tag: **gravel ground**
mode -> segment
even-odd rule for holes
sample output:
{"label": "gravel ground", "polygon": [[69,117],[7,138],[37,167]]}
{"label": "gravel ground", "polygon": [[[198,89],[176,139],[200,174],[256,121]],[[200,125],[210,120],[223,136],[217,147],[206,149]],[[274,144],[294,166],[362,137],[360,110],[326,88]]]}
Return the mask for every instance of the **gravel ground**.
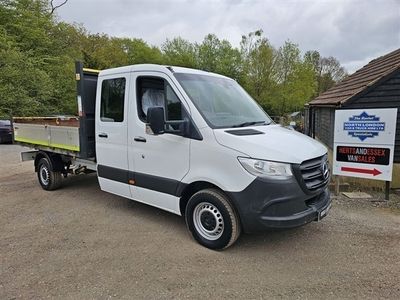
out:
{"label": "gravel ground", "polygon": [[100,191],[95,174],[78,176],[67,179],[62,189],[52,192],[44,192],[37,182],[31,162],[19,163],[19,151],[23,148],[13,145],[0,145],[0,299],[37,299],[50,298],[73,299],[134,299],[231,298],[252,299],[269,298],[348,299],[352,298],[375,299],[379,298],[400,299],[400,213],[393,195],[392,205],[377,205],[369,200],[351,200],[343,197],[335,198],[330,215],[321,222],[290,230],[269,232],[257,235],[242,235],[236,245],[222,252],[215,252],[202,247],[192,240],[181,218],[160,210]]}

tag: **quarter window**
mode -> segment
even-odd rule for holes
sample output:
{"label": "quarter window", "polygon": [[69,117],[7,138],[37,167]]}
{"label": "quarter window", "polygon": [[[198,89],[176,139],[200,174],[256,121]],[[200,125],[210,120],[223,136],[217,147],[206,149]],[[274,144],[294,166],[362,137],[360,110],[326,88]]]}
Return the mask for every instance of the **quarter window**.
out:
{"label": "quarter window", "polygon": [[106,122],[123,122],[124,118],[124,105],[126,78],[115,78],[113,79],[109,79],[103,80],[102,84],[101,95],[101,102],[100,117],[101,121]]}
{"label": "quarter window", "polygon": [[180,101],[174,92],[169,84],[167,84],[166,87],[166,115],[166,119],[169,120],[183,120],[182,113],[182,105]]}

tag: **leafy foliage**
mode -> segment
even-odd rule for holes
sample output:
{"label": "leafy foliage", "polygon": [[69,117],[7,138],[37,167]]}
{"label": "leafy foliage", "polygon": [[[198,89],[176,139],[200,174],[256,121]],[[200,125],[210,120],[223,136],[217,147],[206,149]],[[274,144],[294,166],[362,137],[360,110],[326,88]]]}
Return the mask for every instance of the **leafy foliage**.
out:
{"label": "leafy foliage", "polygon": [[260,29],[243,37],[239,48],[233,47],[229,41],[219,39],[215,34],[208,34],[201,43],[193,43],[180,37],[166,40],[161,47],[151,46],[142,39],[111,37],[105,34],[92,34],[80,25],[73,25],[58,20],[55,11],[57,4],[65,4],[66,1],[54,3],[44,0],[0,0],[0,116],[11,114],[22,115],[76,114],[74,70],[74,60],[82,60],[87,67],[101,69],[133,64],[152,63],[180,66],[201,69],[222,74],[235,79],[272,115],[281,115],[296,110],[300,110],[306,102],[326,90],[346,76],[345,70],[334,57],[324,58],[316,51],[308,51],[302,56],[298,45],[288,41],[278,48],[273,47]]}

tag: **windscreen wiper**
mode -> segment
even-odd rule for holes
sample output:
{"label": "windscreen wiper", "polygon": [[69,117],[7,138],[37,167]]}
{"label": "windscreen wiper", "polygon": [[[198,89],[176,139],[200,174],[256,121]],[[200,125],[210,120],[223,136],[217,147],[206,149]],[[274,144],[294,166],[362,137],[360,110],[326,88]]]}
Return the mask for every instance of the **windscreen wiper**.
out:
{"label": "windscreen wiper", "polygon": [[267,121],[251,121],[249,122],[245,122],[238,124],[232,126],[232,128],[239,127],[244,127],[260,124],[266,125],[270,124],[265,122]]}

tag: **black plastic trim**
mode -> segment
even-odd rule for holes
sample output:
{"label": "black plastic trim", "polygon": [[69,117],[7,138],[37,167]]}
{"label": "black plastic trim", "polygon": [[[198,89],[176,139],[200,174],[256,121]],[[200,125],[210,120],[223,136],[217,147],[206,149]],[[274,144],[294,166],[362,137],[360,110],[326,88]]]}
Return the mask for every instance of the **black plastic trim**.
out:
{"label": "black plastic trim", "polygon": [[252,135],[265,134],[264,132],[253,129],[241,129],[239,130],[227,130],[224,132],[234,135],[241,136]]}
{"label": "black plastic trim", "polygon": [[315,194],[316,192],[320,192],[325,189],[328,185],[330,181],[331,177],[331,173],[329,169],[329,176],[321,181],[318,187],[314,189],[309,189],[306,184],[304,177],[303,171],[305,166],[312,161],[316,161],[321,163],[321,167],[323,162],[327,160],[327,154],[324,155],[313,159],[312,159],[302,162],[302,164],[292,164],[292,171],[298,182],[303,191],[307,194]]}
{"label": "black plastic trim", "polygon": [[129,171],[127,170],[111,167],[102,165],[98,165],[97,170],[98,176],[104,178],[108,179],[127,184],[129,179],[134,179],[134,176],[130,176]]}
{"label": "black plastic trim", "polygon": [[180,182],[176,180],[157,176],[135,172],[134,174],[135,180],[135,186],[157,191],[163,193],[170,194],[168,195],[181,196],[176,193],[178,185],[180,184]]}
{"label": "black plastic trim", "polygon": [[238,211],[244,231],[248,233],[262,231],[269,228],[290,228],[304,225],[318,218],[318,213],[328,207],[331,202],[329,191],[327,187],[319,191],[305,193],[297,181],[295,177],[283,180],[275,180],[271,179],[257,178],[248,186],[243,191],[237,192],[226,192]]}
{"label": "black plastic trim", "polygon": [[152,190],[163,193],[179,197],[181,196],[187,184],[173,179],[141,173],[131,171],[107,166],[102,165],[98,165],[97,171],[99,177],[105,178],[126,184],[131,184],[132,181],[134,186]]}

